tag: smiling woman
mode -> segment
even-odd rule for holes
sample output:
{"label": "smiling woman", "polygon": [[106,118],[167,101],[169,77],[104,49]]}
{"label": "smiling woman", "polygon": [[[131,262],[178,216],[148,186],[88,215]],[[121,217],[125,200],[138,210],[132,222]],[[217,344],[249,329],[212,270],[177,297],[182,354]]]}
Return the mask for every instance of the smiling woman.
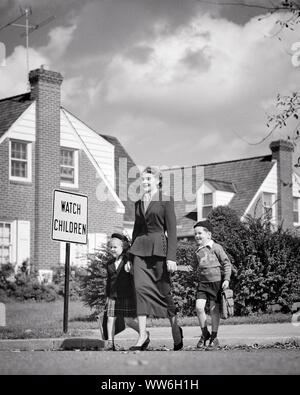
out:
{"label": "smiling woman", "polygon": [[183,346],[182,338],[183,340],[182,329],[177,325],[176,308],[171,293],[171,285],[169,273],[176,271],[176,247],[177,243],[176,228],[176,220],[173,199],[162,194],[162,174],[154,168],[146,167],[142,174],[142,185],[144,192],[143,197],[135,204],[135,220],[132,239],[132,245],[130,251],[132,256],[134,279],[139,327],[139,338],[137,344],[130,349],[133,350],[142,350],[146,349],[150,342],[149,334],[146,330],[146,323],[147,317],[160,318],[169,318],[171,324],[174,343],[174,350],[180,350]]}

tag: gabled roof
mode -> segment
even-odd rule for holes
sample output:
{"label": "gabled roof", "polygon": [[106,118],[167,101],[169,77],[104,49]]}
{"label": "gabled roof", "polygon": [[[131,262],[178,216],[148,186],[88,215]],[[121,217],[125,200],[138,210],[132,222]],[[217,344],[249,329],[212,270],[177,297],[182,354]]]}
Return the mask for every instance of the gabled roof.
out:
{"label": "gabled roof", "polygon": [[[193,224],[197,219],[196,192],[205,180],[212,184],[215,189],[235,193],[228,206],[233,209],[241,216],[242,216],[259,188],[269,173],[274,164],[271,155],[257,157],[193,166],[190,172],[186,172],[184,167],[180,168],[167,170],[163,172],[164,177],[169,172],[173,174],[173,179],[170,192],[174,197],[178,229],[177,231],[179,236],[183,236],[192,235]],[[181,191],[184,191],[184,185],[188,185],[191,190],[191,194],[194,194],[194,200],[187,199],[183,192],[181,194],[183,198],[179,199]],[[178,177],[174,175],[177,171],[179,173]]]}
{"label": "gabled roof", "polygon": [[[116,193],[120,198],[125,207],[124,221],[128,221],[130,222],[134,221],[135,214],[134,207],[134,202],[129,199],[129,195],[125,201],[120,194],[120,181],[121,183],[127,180],[128,184],[134,180],[128,179],[128,173],[131,168],[136,166],[134,162],[123,146],[117,138],[113,136],[102,134],[99,135],[101,136],[109,142],[114,145],[115,149],[115,173]],[[120,159],[127,159],[127,169],[120,169]],[[125,178],[123,179],[125,180],[120,180],[120,175]],[[123,172],[126,171],[126,174]]]}
{"label": "gabled roof", "polygon": [[11,126],[33,102],[34,100],[30,99],[30,92],[27,93],[7,98],[0,100],[0,138],[6,133]]}
{"label": "gabled roof", "polygon": [[230,182],[234,184],[236,188],[236,193],[233,197],[229,205],[233,209],[241,216],[242,216],[257,191],[271,170],[274,164],[272,161],[272,155],[266,155],[268,156],[263,156],[238,160],[217,163],[205,165],[205,177],[210,178],[221,179],[226,182]]}
{"label": "gabled roof", "polygon": [[[6,98],[0,100],[0,138],[5,134],[12,125],[34,101],[34,100],[30,98],[30,92],[26,93],[15,96]],[[128,170],[135,165],[132,159],[116,137],[111,136],[102,134],[97,132],[103,138],[110,143],[114,145],[115,149],[115,162],[116,184],[116,193],[119,197],[119,158],[126,158],[127,162]],[[125,210],[124,221],[133,221],[134,217],[134,202],[127,200],[122,202],[125,206]]]}
{"label": "gabled roof", "polygon": [[218,180],[214,180],[206,178],[205,177],[205,181],[207,181],[215,190],[220,191],[235,193],[236,193],[236,189],[235,185],[231,182],[227,182]]}

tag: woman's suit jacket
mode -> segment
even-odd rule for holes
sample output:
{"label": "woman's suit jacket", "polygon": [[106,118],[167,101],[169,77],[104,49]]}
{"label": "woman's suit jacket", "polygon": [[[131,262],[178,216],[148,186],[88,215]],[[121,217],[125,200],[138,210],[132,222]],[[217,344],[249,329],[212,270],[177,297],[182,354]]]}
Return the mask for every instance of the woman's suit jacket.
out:
{"label": "woman's suit jacket", "polygon": [[[166,257],[166,259],[176,261],[177,232],[176,231],[176,218],[174,208],[174,203],[173,198],[165,195],[160,192],[153,196],[153,200],[151,200],[145,213],[142,200],[137,201],[135,204],[135,220],[132,239],[132,245],[130,249],[131,254],[143,257],[154,256]],[[165,233],[165,232],[167,232],[167,238]]]}
{"label": "woman's suit jacket", "polygon": [[107,265],[107,275],[106,292],[106,296],[112,298],[133,298],[135,294],[132,275],[125,271],[124,267],[127,261],[127,256],[124,254],[122,260],[116,271],[115,264],[115,259],[110,260]]}

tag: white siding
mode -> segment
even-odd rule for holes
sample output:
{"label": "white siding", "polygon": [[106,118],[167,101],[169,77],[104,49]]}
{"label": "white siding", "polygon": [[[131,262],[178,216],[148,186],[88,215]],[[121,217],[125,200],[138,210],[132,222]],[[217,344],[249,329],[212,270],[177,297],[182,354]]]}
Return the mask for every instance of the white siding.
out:
{"label": "white siding", "polygon": [[60,135],[60,146],[62,147],[66,147],[76,149],[80,149],[82,144],[78,136],[66,118],[66,117],[63,111],[61,111],[60,114],[60,128],[61,126]]}
{"label": "white siding", "polygon": [[[82,142],[89,151],[101,169],[113,188],[115,188],[114,160],[114,145],[110,143],[68,112],[67,113],[68,118],[72,125],[72,127],[70,124],[68,129],[64,123],[64,131],[62,135],[61,146],[72,140],[70,128],[74,127],[73,134],[78,134]],[[78,142],[78,135],[76,140]]]}
{"label": "white siding", "polygon": [[242,221],[248,213],[253,209],[256,204],[258,197],[260,197],[262,193],[262,192],[266,192],[271,193],[275,195],[275,200],[277,199],[277,195],[278,191],[277,186],[277,164],[275,161],[274,164],[272,168],[267,176],[256,193],[246,210],[242,218],[241,217]]}
{"label": "white siding", "polygon": [[[87,245],[81,244],[70,243],[70,266],[86,266],[87,264]],[[60,262],[61,264],[65,264],[65,259],[66,243],[62,242],[60,244]]]}
{"label": "white siding", "polygon": [[234,195],[234,193],[230,192],[220,191],[216,191],[215,194],[215,206],[227,206],[230,202]]}
{"label": "white siding", "polygon": [[203,200],[202,195],[206,193],[212,193],[213,195],[213,202],[212,204],[214,208],[215,206],[215,193],[216,191],[215,190],[208,182],[204,181],[204,182],[200,187],[197,192],[197,219],[198,221],[203,219],[202,214],[203,203],[202,198]]}
{"label": "white siding", "polygon": [[107,235],[104,233],[89,233],[88,236],[88,252],[92,254],[96,252],[98,250],[105,244],[107,243]]}
{"label": "white siding", "polygon": [[300,199],[300,177],[296,174],[294,172],[293,177],[293,196],[295,197],[299,197]]}
{"label": "white siding", "polygon": [[277,195],[277,163],[274,163],[274,165],[268,175],[265,179],[261,186],[260,190],[261,192],[265,192],[272,193]]}
{"label": "white siding", "polygon": [[35,103],[34,101],[24,112],[13,124],[9,130],[7,137],[14,139],[28,141],[32,142],[35,141],[36,126],[35,125]]}

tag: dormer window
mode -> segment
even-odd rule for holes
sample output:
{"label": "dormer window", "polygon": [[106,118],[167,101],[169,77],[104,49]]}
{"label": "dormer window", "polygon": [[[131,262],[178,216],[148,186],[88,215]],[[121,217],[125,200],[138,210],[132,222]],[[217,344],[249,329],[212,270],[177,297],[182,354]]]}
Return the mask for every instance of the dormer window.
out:
{"label": "dormer window", "polygon": [[213,193],[203,193],[202,200],[203,204],[202,205],[202,218],[205,219],[206,219],[209,214],[212,211],[213,207]]}
{"label": "dormer window", "polygon": [[233,183],[229,182],[209,179],[205,179],[205,180],[197,192],[197,219],[202,220],[206,219],[210,213],[215,207],[223,205],[228,205],[237,191]]}

